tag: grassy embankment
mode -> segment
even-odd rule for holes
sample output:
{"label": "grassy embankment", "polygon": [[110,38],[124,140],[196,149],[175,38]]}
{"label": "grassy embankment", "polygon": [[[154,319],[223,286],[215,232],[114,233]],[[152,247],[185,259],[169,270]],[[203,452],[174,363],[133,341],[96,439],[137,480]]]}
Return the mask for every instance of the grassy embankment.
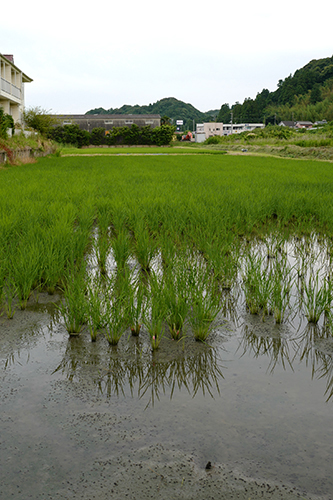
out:
{"label": "grassy embankment", "polygon": [[205,144],[192,144],[186,147],[214,150],[215,151],[222,150],[230,152],[240,152],[245,148],[248,153],[265,156],[269,155],[288,158],[311,159],[316,159],[328,161],[333,161],[333,128],[330,123],[322,127],[311,130],[293,130],[285,127],[277,126],[269,126],[264,129],[257,129],[252,132],[245,132],[224,137],[214,137],[207,140]]}
{"label": "grassy embankment", "polygon": [[[35,157],[42,156],[45,154],[55,153],[58,147],[51,141],[37,133],[32,133],[32,136],[27,137],[22,133],[16,133],[13,137],[7,138],[0,138],[0,152],[5,151],[6,153],[6,163],[18,165],[22,164],[35,162]],[[0,162],[0,168],[4,164]]]}
{"label": "grassy embankment", "polygon": [[[53,294],[59,287],[65,292],[61,310],[68,333],[77,335],[85,325],[89,325],[92,341],[102,332],[110,344],[116,344],[128,327],[137,336],[143,324],[152,349],[157,349],[166,330],[173,339],[181,338],[185,329],[199,340],[205,340],[216,316],[221,312],[223,294],[241,285],[250,313],[274,314],[277,323],[283,321],[290,304],[290,267],[283,248],[294,238],[298,266],[296,275],[304,277],[299,296],[309,321],[318,322],[317,317],[329,311],[333,295],[328,276],[319,275],[308,255],[312,255],[311,243],[320,244],[331,256],[333,241],[333,167],[329,162],[291,161],[283,159],[200,154],[193,156],[134,156],[45,158],[23,168],[8,168],[1,171],[0,196],[0,291],[3,312],[10,318],[15,306],[24,308],[31,294],[43,289]],[[268,255],[274,258],[269,270],[266,263]]]}

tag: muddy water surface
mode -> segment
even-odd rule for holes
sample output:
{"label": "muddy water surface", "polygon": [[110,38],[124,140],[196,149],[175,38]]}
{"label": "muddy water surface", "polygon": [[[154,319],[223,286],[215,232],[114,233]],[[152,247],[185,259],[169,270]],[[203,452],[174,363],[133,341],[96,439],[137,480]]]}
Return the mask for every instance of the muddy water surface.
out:
{"label": "muddy water surface", "polygon": [[219,318],[208,345],[196,343],[190,336],[178,344],[166,337],[155,355],[150,352],[147,334],[143,331],[138,339],[124,336],[117,348],[111,348],[101,335],[94,344],[85,330],[76,338],[70,338],[51,303],[56,298],[41,294],[37,305],[32,300],[26,311],[16,311],[14,319],[0,318],[1,404],[0,499],[35,499],[126,499],[164,498],[205,499],[302,498],[327,500],[333,497],[332,459],[333,455],[333,436],[332,415],[333,339],[322,337],[316,329],[305,324],[276,326],[271,318],[262,319],[244,312],[234,321]]}

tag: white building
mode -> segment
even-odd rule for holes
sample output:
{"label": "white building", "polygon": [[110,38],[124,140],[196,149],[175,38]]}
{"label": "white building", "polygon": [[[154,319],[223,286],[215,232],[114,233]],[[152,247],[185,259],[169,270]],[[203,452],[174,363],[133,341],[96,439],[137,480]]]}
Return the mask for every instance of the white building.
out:
{"label": "white building", "polygon": [[12,116],[15,122],[22,123],[22,117],[24,106],[24,84],[34,81],[21,71],[14,63],[14,59],[12,55],[4,55],[0,54],[0,107],[3,107],[4,112]]}
{"label": "white building", "polygon": [[199,124],[196,125],[196,142],[204,142],[207,138],[215,136],[219,136],[223,135],[223,123],[211,122],[207,123]]}
{"label": "white building", "polygon": [[232,134],[244,132],[250,132],[257,128],[263,128],[266,126],[262,123],[253,123],[231,124],[227,124],[211,122],[209,123],[197,124],[196,129],[196,142],[203,142],[210,137],[217,136],[226,136]]}
{"label": "white building", "polygon": [[222,135],[226,136],[232,134],[244,132],[250,132],[257,128],[263,128],[266,126],[262,123],[243,123],[241,124],[224,124],[223,127],[223,133]]}

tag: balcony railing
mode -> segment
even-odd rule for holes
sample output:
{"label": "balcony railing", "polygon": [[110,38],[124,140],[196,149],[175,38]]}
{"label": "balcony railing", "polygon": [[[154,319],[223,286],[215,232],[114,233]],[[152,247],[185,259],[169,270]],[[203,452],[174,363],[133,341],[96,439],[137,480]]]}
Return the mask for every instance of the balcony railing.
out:
{"label": "balcony railing", "polygon": [[21,99],[21,89],[20,89],[6,80],[2,78],[1,77],[1,81],[0,92],[1,90],[19,99]]}

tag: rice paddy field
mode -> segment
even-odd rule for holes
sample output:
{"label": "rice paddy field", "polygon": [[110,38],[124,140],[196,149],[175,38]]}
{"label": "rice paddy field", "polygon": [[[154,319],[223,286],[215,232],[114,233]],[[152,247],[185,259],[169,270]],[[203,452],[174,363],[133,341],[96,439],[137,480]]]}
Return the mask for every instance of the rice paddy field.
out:
{"label": "rice paddy field", "polygon": [[1,365],[0,498],[29,499],[228,499],[332,499],[333,411],[333,292],[332,269],[333,247],[333,163],[227,154],[217,151],[168,148],[102,149],[98,150],[63,150],[63,157],[51,156],[23,166],[0,169],[0,357]]}

